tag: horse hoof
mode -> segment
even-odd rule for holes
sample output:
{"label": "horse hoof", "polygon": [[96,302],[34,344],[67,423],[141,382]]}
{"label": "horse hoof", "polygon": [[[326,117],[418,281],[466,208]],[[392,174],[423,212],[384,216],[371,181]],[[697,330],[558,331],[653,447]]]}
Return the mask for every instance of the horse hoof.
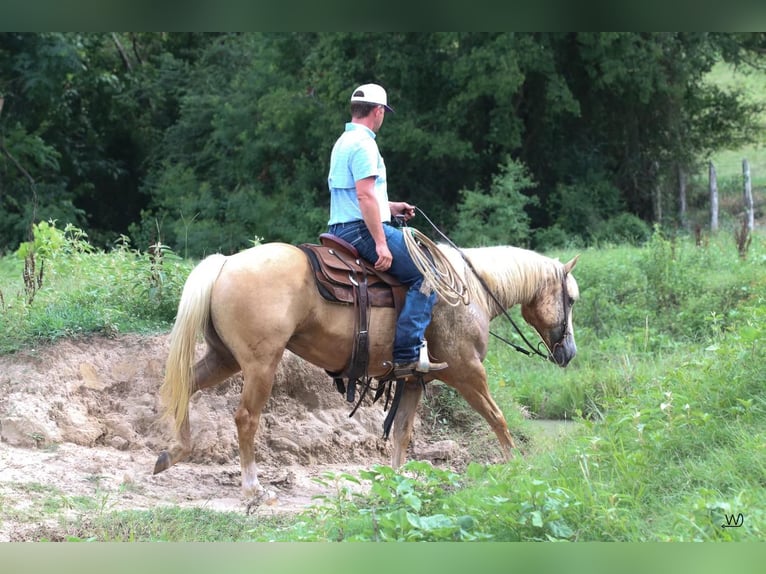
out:
{"label": "horse hoof", "polygon": [[275,492],[271,490],[263,490],[250,497],[246,504],[246,514],[249,515],[256,511],[261,505],[272,506],[278,505],[278,498]]}
{"label": "horse hoof", "polygon": [[157,474],[163,471],[168,469],[171,465],[170,456],[167,451],[162,451],[158,457],[154,469],[153,474]]}
{"label": "horse hoof", "polygon": [[268,506],[273,506],[277,505],[279,500],[277,494],[271,490],[267,490],[264,494],[262,503]]}

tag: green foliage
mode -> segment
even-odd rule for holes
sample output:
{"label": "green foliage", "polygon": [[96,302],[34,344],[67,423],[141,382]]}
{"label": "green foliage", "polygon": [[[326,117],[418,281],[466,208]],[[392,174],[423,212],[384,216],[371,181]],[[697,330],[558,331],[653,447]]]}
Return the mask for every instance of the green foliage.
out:
{"label": "green foliage", "polygon": [[53,222],[35,225],[34,241],[21,244],[17,256],[25,258],[24,277],[3,277],[0,283],[0,352],[10,352],[41,340],[53,340],[62,337],[96,332],[111,335],[124,331],[165,328],[172,322],[183,285],[191,265],[183,261],[164,245],[158,243],[145,253],[131,249],[129,241],[124,235],[109,253],[93,249],[81,229],[68,225],[62,231]]}
{"label": "green foliage", "polygon": [[655,226],[655,231],[644,258],[639,264],[642,269],[647,280],[647,297],[651,300],[655,301],[660,314],[672,313],[689,294],[690,290],[694,288],[694,278],[688,273],[684,262],[676,252],[677,241],[666,239],[659,226]]}
{"label": "green foliage", "polygon": [[16,254],[20,259],[25,260],[31,257],[35,257],[39,256],[42,261],[52,258],[56,253],[60,251],[65,243],[64,233],[60,230],[56,229],[54,221],[52,225],[47,222],[41,222],[33,227],[33,237],[32,241],[25,242],[19,245]]}
{"label": "green foliage", "polygon": [[33,34],[5,33],[0,36],[0,97],[5,97],[0,122],[0,139],[4,152],[0,156],[4,192],[0,206],[0,251],[13,249],[25,235],[29,225],[41,220],[58,219],[82,226],[90,217],[92,232],[98,235],[126,228],[125,219],[137,215],[135,178],[142,174],[140,144],[133,129],[141,104],[135,100],[119,98],[126,85],[124,70],[120,71],[112,34],[47,33]]}
{"label": "green foliage", "polygon": [[610,236],[621,222],[618,218],[624,208],[619,189],[609,182],[609,178],[602,173],[589,173],[581,182],[570,184],[558,184],[550,199],[553,213],[557,213],[554,225],[566,231],[570,237],[579,236],[591,243],[603,240],[619,242],[626,237],[619,235]]}
{"label": "green foliage", "polygon": [[524,245],[529,244],[530,226],[530,218],[525,210],[528,206],[537,204],[536,198],[522,193],[535,185],[522,163],[508,159],[500,167],[499,172],[494,178],[488,193],[481,190],[460,190],[461,202],[458,206],[458,221],[454,237],[455,242],[464,246],[497,245],[505,244]]}
{"label": "green foliage", "polygon": [[[444,497],[460,486],[456,473],[439,469],[426,462],[410,460],[398,472],[387,466],[377,465],[370,470],[360,472],[359,478],[348,474],[336,475],[328,472],[319,482],[324,486],[336,485],[336,494],[318,496],[319,502],[304,514],[295,527],[295,533],[300,540],[326,541],[330,540],[377,541],[452,541],[486,539],[477,520],[468,514],[445,512]],[[360,485],[369,481],[369,489],[361,495],[345,484]]]}
{"label": "green foliage", "polygon": [[[656,227],[651,239],[642,250],[619,247],[605,248],[598,251],[598,265],[579,264],[576,273],[581,289],[581,300],[577,309],[577,325],[592,330],[594,335],[603,340],[619,333],[615,340],[618,349],[631,348],[642,352],[660,350],[666,343],[663,338],[668,337],[678,342],[700,340],[710,333],[710,318],[715,317],[718,329],[727,329],[737,318],[736,307],[757,292],[760,284],[758,263],[739,260],[733,240],[720,236],[706,247],[697,247],[688,238],[670,237]],[[589,250],[580,259],[587,262]]]}
{"label": "green foliage", "polygon": [[340,485],[335,495],[320,496],[320,502],[307,511],[293,529],[293,535],[304,541],[460,541],[483,540],[555,540],[572,538],[575,533],[563,518],[566,511],[577,504],[565,490],[527,476],[511,477],[502,468],[498,474],[492,467],[470,465],[462,481],[455,473],[438,469],[423,461],[409,461],[398,472],[381,465],[360,473],[359,478],[352,475],[326,475],[322,485],[329,486],[331,481],[349,483],[356,487],[370,481],[369,488],[361,493]]}
{"label": "green foliage", "polygon": [[[8,166],[1,189],[5,192],[0,194],[0,253],[17,245],[20,237],[24,237],[29,233],[29,220],[39,220],[58,219],[78,223],[84,221],[85,211],[74,206],[72,196],[66,190],[65,183],[54,175],[60,170],[60,153],[38,134],[27,132],[23,126],[17,124],[7,129],[2,142],[6,150],[13,150],[13,159]],[[4,158],[0,153],[0,167]],[[36,175],[30,180],[30,172]]]}
{"label": "green foliage", "polygon": [[[572,209],[562,209],[562,213],[568,213],[570,220],[566,223],[556,223],[550,227],[535,230],[533,245],[536,250],[544,251],[566,247],[573,247],[591,245],[642,245],[652,236],[652,228],[645,222],[633,214],[623,212],[616,215],[606,215],[604,220],[589,209],[576,208]],[[581,221],[590,221],[587,226],[582,226]],[[578,200],[572,195],[571,200],[576,204]]]}
{"label": "green foliage", "polygon": [[[311,240],[325,227],[327,216],[326,170],[330,149],[348,116],[348,95],[353,86],[372,80],[384,84],[398,113],[387,120],[377,140],[389,167],[390,196],[419,205],[449,234],[458,230],[471,242],[512,241],[528,245],[531,230],[548,230],[536,236],[540,247],[622,241],[622,212],[650,221],[652,190],[671,181],[679,164],[692,172],[714,152],[757,142],[762,106],[757,72],[746,82],[740,77],[764,46],[763,34],[683,33],[445,33],[5,33],[0,36],[0,147],[0,252],[14,251],[34,223],[51,219],[70,222],[87,232],[93,244],[105,249],[122,233],[143,249],[158,241],[157,226],[167,246],[191,256],[242,248],[241,239],[255,233],[268,239],[295,242]],[[507,208],[492,197],[509,157],[526,168],[537,185],[522,206],[512,193]],[[453,208],[461,202],[468,213],[509,212],[507,222],[485,237]],[[720,82],[720,64],[738,64],[736,81]],[[643,231],[632,224],[629,240],[640,241]]]}
{"label": "green foliage", "polygon": [[473,464],[465,471],[470,486],[455,496],[455,504],[468,504],[477,512],[486,532],[492,533],[492,540],[511,541],[569,540],[574,538],[575,532],[568,522],[567,514],[580,503],[566,490],[539,479],[533,478],[527,473],[514,476],[509,467],[495,466],[484,466]]}
{"label": "green foliage", "polygon": [[576,243],[578,238],[574,238],[557,224],[548,227],[534,230],[533,234],[532,249],[543,252],[564,247]]}
{"label": "green foliage", "polygon": [[[243,239],[256,233],[274,241],[298,242],[314,240],[326,225],[325,195],[318,195],[325,178],[318,152],[307,137],[305,126],[318,111],[314,102],[299,90],[294,77],[280,73],[278,67],[264,67],[264,62],[280,60],[283,47],[273,38],[260,35],[231,36],[212,44],[200,54],[200,60],[185,83],[188,88],[180,96],[180,113],[177,122],[164,133],[162,148],[166,159],[149,174],[147,190],[152,198],[150,209],[143,212],[143,230],[135,224],[130,230],[147,241],[159,221],[168,245],[187,255],[198,256],[217,251],[232,253],[244,247]],[[196,90],[197,85],[210,86],[206,91]]]}
{"label": "green foliage", "polygon": [[82,230],[68,223],[63,230],[57,228],[55,220],[41,222],[33,226],[33,240],[21,244],[15,254],[23,260],[30,256],[34,256],[44,261],[54,262],[58,257],[80,253],[88,253],[93,251],[92,246],[88,243],[87,236]]}
{"label": "green foliage", "polygon": [[601,243],[612,242],[620,244],[641,245],[647,241],[652,235],[652,230],[648,224],[633,214],[623,212],[607,219],[594,230],[593,237],[595,241]]}
{"label": "green foliage", "polygon": [[239,513],[231,512],[219,512],[202,509],[183,509],[171,507],[160,507],[152,510],[138,511],[122,511],[105,514],[92,518],[82,518],[74,522],[69,528],[71,532],[68,541],[131,542],[145,542],[168,541],[178,542],[227,541],[244,541],[252,539],[252,535],[265,527],[273,528],[280,526],[280,521],[275,519],[256,519]]}

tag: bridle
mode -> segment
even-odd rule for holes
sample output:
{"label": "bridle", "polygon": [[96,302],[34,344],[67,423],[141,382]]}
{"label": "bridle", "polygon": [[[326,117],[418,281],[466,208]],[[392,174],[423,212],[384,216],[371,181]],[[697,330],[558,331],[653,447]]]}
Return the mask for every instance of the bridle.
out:
{"label": "bridle", "polygon": [[[555,357],[555,350],[562,346],[567,338],[570,334],[569,322],[572,306],[569,302],[569,296],[566,284],[568,274],[564,273],[561,280],[562,308],[564,311],[562,322],[559,326],[563,336],[549,348],[542,338],[542,336],[536,347],[531,344],[521,331],[506,309],[500,303],[483,280],[473,268],[469,261],[468,265],[479,280],[479,282],[520,336],[528,348],[521,347],[506,339],[490,330],[491,335],[512,347],[517,351],[529,356],[536,355],[542,358],[559,364]],[[547,354],[540,350],[541,345],[547,352]]]}
{"label": "bridle", "polygon": [[568,274],[565,272],[562,276],[561,284],[562,302],[562,308],[564,312],[561,327],[562,336],[557,342],[553,344],[553,348],[549,349],[550,357],[553,361],[558,363],[555,359],[555,354],[556,349],[563,345],[564,342],[571,333],[569,325],[573,306],[570,302],[570,299],[566,283]]}

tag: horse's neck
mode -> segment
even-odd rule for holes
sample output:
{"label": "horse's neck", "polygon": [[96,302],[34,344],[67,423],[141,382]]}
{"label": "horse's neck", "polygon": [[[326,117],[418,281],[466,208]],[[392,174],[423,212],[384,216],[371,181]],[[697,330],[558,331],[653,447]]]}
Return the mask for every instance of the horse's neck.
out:
{"label": "horse's neck", "polygon": [[474,285],[472,289],[477,300],[482,301],[490,316],[494,317],[512,306],[531,302],[541,285],[556,272],[556,261],[530,250],[507,246],[465,249],[466,256],[491,292],[492,296],[488,295],[482,285]]}

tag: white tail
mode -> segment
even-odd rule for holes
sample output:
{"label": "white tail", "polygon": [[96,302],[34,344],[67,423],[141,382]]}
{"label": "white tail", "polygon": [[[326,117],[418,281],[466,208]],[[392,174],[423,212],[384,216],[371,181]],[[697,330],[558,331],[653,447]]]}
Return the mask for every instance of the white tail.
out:
{"label": "white tail", "polygon": [[193,370],[197,337],[201,334],[209,320],[210,310],[210,299],[213,286],[226,260],[226,256],[218,253],[207,257],[193,269],[186,281],[179,304],[176,319],[170,337],[170,346],[164,382],[160,389],[161,396],[166,409],[166,415],[174,418],[176,430],[179,431],[188,414],[188,406],[192,391]]}

